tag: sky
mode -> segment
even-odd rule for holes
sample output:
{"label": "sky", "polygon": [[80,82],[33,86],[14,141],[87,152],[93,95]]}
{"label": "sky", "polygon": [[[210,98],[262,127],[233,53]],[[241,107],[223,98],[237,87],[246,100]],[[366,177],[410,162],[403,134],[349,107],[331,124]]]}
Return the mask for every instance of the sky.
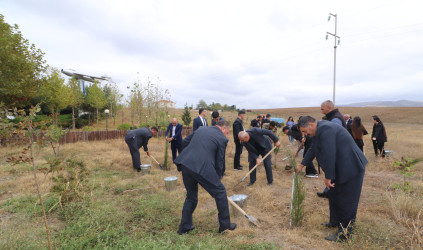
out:
{"label": "sky", "polygon": [[334,72],[334,37],[329,35],[326,41],[326,32],[335,33],[335,18],[328,19],[329,13],[337,14],[337,34],[341,39],[336,51],[336,104],[340,105],[360,102],[406,100],[423,101],[423,2],[418,0],[358,0],[354,1],[334,0],[305,1],[269,0],[258,1],[182,0],[174,1],[132,0],[62,0],[0,0],[0,12],[9,24],[17,24],[24,37],[45,53],[45,58],[50,66],[95,76],[110,75],[124,94],[128,94],[127,87],[138,81],[143,84],[149,79],[170,91],[172,100],[179,107],[198,103],[201,98],[208,103],[213,102],[251,109],[319,106],[321,102],[328,99],[332,100]]}

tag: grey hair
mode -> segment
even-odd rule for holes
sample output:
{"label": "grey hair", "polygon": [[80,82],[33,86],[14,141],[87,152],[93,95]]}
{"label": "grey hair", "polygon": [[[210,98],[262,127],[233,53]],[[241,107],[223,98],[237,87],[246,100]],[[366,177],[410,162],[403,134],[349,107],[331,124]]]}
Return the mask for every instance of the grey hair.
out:
{"label": "grey hair", "polygon": [[334,105],[332,101],[331,100],[327,100],[321,103],[323,104],[320,105],[324,106],[327,106],[329,108],[334,109]]}
{"label": "grey hair", "polygon": [[240,131],[238,134],[238,138],[241,139],[243,139],[248,137],[248,133],[244,131]]}
{"label": "grey hair", "polygon": [[300,118],[298,123],[299,125],[299,127],[306,128],[309,126],[309,123],[312,123],[316,122],[316,119],[310,116],[304,116]]}
{"label": "grey hair", "polygon": [[230,129],[229,122],[225,120],[219,120],[216,124],[216,126],[223,127],[227,128],[225,129]]}

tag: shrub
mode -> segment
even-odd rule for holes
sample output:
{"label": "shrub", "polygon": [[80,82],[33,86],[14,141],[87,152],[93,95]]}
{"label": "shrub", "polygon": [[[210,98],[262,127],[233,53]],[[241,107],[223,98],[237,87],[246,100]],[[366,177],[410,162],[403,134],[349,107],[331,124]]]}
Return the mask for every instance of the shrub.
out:
{"label": "shrub", "polygon": [[93,128],[89,126],[85,126],[81,129],[84,131],[93,131]]}
{"label": "shrub", "polygon": [[126,123],[122,123],[124,124],[120,124],[117,128],[117,130],[130,130],[131,127],[130,124]]}

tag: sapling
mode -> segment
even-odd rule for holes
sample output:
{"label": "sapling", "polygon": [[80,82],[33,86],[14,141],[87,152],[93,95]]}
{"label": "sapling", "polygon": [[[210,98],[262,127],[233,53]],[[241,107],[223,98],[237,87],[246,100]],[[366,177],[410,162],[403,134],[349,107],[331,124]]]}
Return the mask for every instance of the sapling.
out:
{"label": "sapling", "polygon": [[422,161],[423,159],[423,158],[416,158],[416,159],[400,157],[402,158],[398,161],[393,162],[393,166],[399,167],[398,168],[400,172],[403,176],[403,185],[399,187],[404,190],[408,190],[411,188],[409,183],[406,178],[414,175],[414,172],[412,172],[412,167],[413,169],[414,165]]}

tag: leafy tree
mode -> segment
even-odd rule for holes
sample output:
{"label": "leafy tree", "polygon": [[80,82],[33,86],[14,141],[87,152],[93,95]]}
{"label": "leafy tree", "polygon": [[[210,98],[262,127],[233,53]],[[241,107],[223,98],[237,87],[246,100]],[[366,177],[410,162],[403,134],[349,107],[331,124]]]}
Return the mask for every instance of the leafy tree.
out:
{"label": "leafy tree", "polygon": [[44,53],[40,50],[36,48],[34,44],[30,44],[28,40],[24,39],[19,29],[18,25],[10,25],[4,21],[4,16],[0,14],[0,99],[8,106],[23,107],[29,104],[32,98],[34,98],[37,94],[37,90],[42,83],[43,75],[46,69],[45,60],[43,59]]}
{"label": "leafy tree", "polygon": [[72,128],[75,129],[75,109],[80,106],[83,102],[84,100],[84,96],[79,86],[78,82],[76,78],[72,77],[69,81],[68,83],[69,91],[69,97],[68,95],[69,100],[69,104],[72,108]]}
{"label": "leafy tree", "polygon": [[184,123],[184,125],[189,126],[191,122],[192,118],[191,117],[190,111],[186,102],[184,109],[184,113],[182,115],[182,119]]}
{"label": "leafy tree", "polygon": [[207,109],[208,107],[207,103],[202,99],[200,99],[198,104],[197,105],[197,109],[198,109],[202,108]]}
{"label": "leafy tree", "polygon": [[119,105],[122,100],[123,96],[120,92],[120,91],[116,83],[110,81],[109,83],[104,86],[103,91],[104,94],[107,100],[107,106],[110,110],[110,114],[113,118],[114,126],[115,124],[115,120],[117,113],[121,107],[121,105]]}
{"label": "leafy tree", "polygon": [[86,89],[86,94],[85,98],[87,103],[88,104],[96,109],[96,121],[98,127],[98,123],[99,109],[102,109],[107,103],[107,101],[102,90],[99,86],[99,82],[94,82],[92,85],[87,88]]}
{"label": "leafy tree", "polygon": [[130,88],[129,102],[128,100],[129,107],[130,105],[131,113],[132,125],[134,125],[134,116],[136,113],[137,120],[137,124],[138,128],[141,125],[142,113],[144,105],[144,100],[142,92],[143,90],[139,82],[135,82],[132,87],[128,87],[129,90]]}
{"label": "leafy tree", "polygon": [[51,112],[53,116],[55,125],[57,126],[57,117],[60,111],[68,106],[69,100],[70,88],[65,85],[65,79],[63,78],[58,70],[53,68],[49,68],[49,73],[41,86],[40,90],[40,94],[42,97],[43,102],[45,102]]}

